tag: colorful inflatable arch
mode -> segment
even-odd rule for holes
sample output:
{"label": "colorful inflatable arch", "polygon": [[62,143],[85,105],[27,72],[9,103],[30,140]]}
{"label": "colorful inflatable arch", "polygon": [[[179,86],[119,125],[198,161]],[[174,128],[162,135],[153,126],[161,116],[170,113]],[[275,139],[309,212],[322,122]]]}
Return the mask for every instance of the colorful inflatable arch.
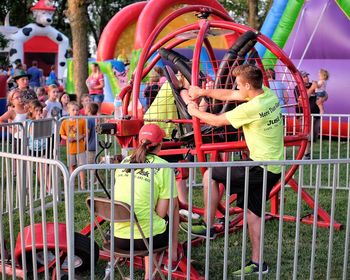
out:
{"label": "colorful inflatable arch", "polygon": [[[117,94],[119,94],[121,88],[125,86],[127,82],[127,78],[124,63],[118,60],[107,60],[102,62],[98,62],[101,70],[104,75],[104,85],[105,83],[104,92],[104,102],[112,102]],[[74,69],[73,66],[73,62],[70,58],[67,61],[67,71],[66,88],[66,92],[70,94],[74,94],[75,93],[73,77],[73,73]],[[89,65],[96,61],[92,60],[89,61]]]}
{"label": "colorful inflatable arch", "polygon": [[[231,20],[228,14],[222,5],[217,0],[153,0],[149,1],[138,2],[127,6],[121,10],[112,18],[103,31],[97,49],[97,61],[102,62],[116,58],[121,54],[126,55],[130,61],[129,77],[137,65],[140,53],[149,36],[159,22],[164,18],[182,5],[205,5],[217,9],[225,16],[225,20]],[[170,22],[158,37],[157,41],[165,35],[185,25],[196,22],[199,19],[192,13],[188,13],[176,18]],[[211,45],[216,49],[227,49],[236,38],[235,34],[225,35],[225,40],[213,38],[210,38]],[[185,51],[193,51],[193,45],[194,39],[190,41],[177,46]],[[109,98],[105,99],[103,108],[107,108],[106,112],[111,111],[113,104],[108,104]],[[120,93],[121,88],[112,89],[112,95],[115,96]],[[208,54],[204,48],[201,55],[208,58]],[[210,68],[212,65],[203,65],[200,67]],[[206,72],[213,73],[212,68]],[[204,62],[210,59],[203,59]],[[141,96],[141,102],[144,102]],[[161,60],[158,64],[162,64]]]}
{"label": "colorful inflatable arch", "polygon": [[[97,51],[97,61],[103,61],[117,57],[122,52],[131,57],[132,51],[139,50],[143,47],[146,42],[148,37],[151,33],[159,21],[179,6],[183,4],[196,5],[205,5],[215,8],[228,15],[224,7],[215,0],[153,0],[145,2],[140,2],[127,6],[117,13],[106,26],[101,36]],[[194,22],[197,18],[192,14],[186,14],[172,21],[163,32],[165,34],[172,30],[189,23]],[[223,42],[218,40],[213,42],[214,48],[227,48],[228,42]],[[184,48],[185,45],[179,46]],[[163,35],[162,33],[159,38]]]}

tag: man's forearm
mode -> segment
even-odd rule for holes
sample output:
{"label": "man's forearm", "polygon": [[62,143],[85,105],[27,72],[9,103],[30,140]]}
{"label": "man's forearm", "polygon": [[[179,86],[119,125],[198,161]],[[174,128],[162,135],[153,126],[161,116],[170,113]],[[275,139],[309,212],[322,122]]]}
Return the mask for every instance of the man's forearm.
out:
{"label": "man's forearm", "polygon": [[244,101],[244,100],[241,96],[239,91],[238,90],[222,89],[201,89],[200,94],[202,96],[206,96],[215,99],[223,101]]}
{"label": "man's forearm", "polygon": [[213,126],[217,126],[228,125],[229,123],[229,122],[224,114],[217,115],[206,112],[201,111],[197,109],[191,111],[191,115],[198,118],[205,123],[206,123]]}

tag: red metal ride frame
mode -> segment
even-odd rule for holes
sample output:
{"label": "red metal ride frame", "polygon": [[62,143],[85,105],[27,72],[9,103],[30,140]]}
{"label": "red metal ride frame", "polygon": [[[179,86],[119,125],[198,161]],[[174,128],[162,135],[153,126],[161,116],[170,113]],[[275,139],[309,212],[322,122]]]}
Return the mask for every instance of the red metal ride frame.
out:
{"label": "red metal ride frame", "polygon": [[[175,36],[181,33],[194,30],[199,30],[195,46],[192,64],[192,84],[198,84],[199,65],[201,48],[204,43],[214,64],[214,69],[216,73],[217,66],[214,53],[209,42],[205,37],[206,30],[211,27],[231,30],[241,34],[252,29],[248,27],[232,22],[228,15],[210,7],[196,6],[187,6],[172,13],[160,22],[149,36],[140,55],[139,62],[134,74],[133,88],[129,87],[125,90],[124,107],[125,114],[132,93],[132,115],[133,119],[139,119],[137,104],[140,91],[140,85],[142,80],[148,73],[159,59],[159,54],[155,55],[154,59],[144,68],[146,63],[153,53],[161,47],[171,49],[185,40],[183,39],[176,39]],[[304,115],[304,123],[303,130],[299,131],[297,135],[290,135],[285,137],[285,146],[298,146],[299,148],[296,159],[301,159],[305,151],[307,143],[307,137],[310,132],[310,113],[308,104],[308,100],[301,76],[296,68],[279,47],[268,38],[260,34],[256,40],[268,48],[286,66],[287,66],[300,89],[301,99]],[[196,147],[194,153],[197,154],[199,161],[205,161],[205,153],[210,153],[214,159],[219,151],[229,151],[236,150],[241,151],[247,149],[245,141],[240,141],[225,143],[219,143],[203,144],[200,131],[201,125],[198,119],[194,118],[192,122],[195,134],[195,139]],[[165,36],[156,43],[154,43],[156,39],[165,26],[180,15],[195,11],[207,11],[227,21],[211,20],[213,21],[201,20],[197,23],[185,26]],[[271,211],[270,216],[279,218],[278,200],[278,195],[281,188],[280,182],[273,189],[270,195],[271,203]],[[294,191],[297,192],[299,187],[292,178],[299,165],[292,165],[286,174],[284,179],[285,183],[289,183]],[[230,224],[230,232],[234,231],[236,227],[241,225],[243,216],[240,209],[230,207],[229,214],[239,213]],[[320,219],[317,224],[320,226],[330,226],[330,218],[328,213],[319,207],[317,212]],[[173,278],[182,279],[186,278],[187,268],[185,259],[179,264],[182,271],[178,271],[173,274]],[[313,209],[314,205],[314,200],[308,193],[303,190],[301,192],[303,200]],[[191,265],[190,271],[191,279],[203,279]],[[221,216],[225,213],[225,207],[223,203],[219,208]],[[287,221],[295,221],[295,217],[287,216],[282,217]],[[313,219],[302,219],[302,222],[309,223]],[[135,266],[142,266],[139,260],[135,261]],[[259,59],[257,59],[259,67],[264,67]],[[334,224],[336,229],[340,229],[340,224]],[[234,194],[230,199],[230,203],[235,200]],[[200,212],[204,209],[193,209]],[[187,149],[178,149],[181,151],[187,151]],[[170,154],[175,151],[167,150]],[[167,45],[170,40],[174,40]]]}
{"label": "red metal ride frame", "polygon": [[[156,44],[152,48],[151,46],[161,30],[170,20],[183,13],[184,9],[180,9],[163,20],[152,33],[145,45],[144,49],[140,56],[139,66],[136,71],[133,93],[134,98],[138,97],[141,77],[145,75],[149,70],[155,64],[158,57],[142,72],[144,63],[154,51],[175,37],[176,33],[177,34],[195,29],[200,29],[197,39],[194,52],[192,67],[192,84],[197,84],[198,80],[200,50],[204,41],[207,46],[208,42],[204,38],[205,30],[210,27],[229,29],[242,33],[253,29],[236,23],[224,21],[203,21],[197,25],[195,24],[189,25],[182,28],[164,37]],[[301,90],[301,100],[304,111],[304,125],[303,130],[296,135],[285,136],[285,146],[299,146],[299,150],[296,159],[301,159],[305,151],[307,140],[307,136],[310,131],[310,116],[306,92],[303,86],[302,80],[296,68],[279,47],[268,38],[260,34],[257,40],[264,45],[269,47],[270,51],[276,55],[277,58],[289,68]],[[204,161],[204,152],[213,152],[236,149],[246,149],[246,145],[244,141],[239,141],[235,143],[201,144],[200,124],[198,120],[194,119],[193,124],[195,133],[196,149],[196,153],[200,161]],[[271,203],[271,216],[279,217],[278,210],[278,194],[281,186],[278,183],[274,188],[270,195]],[[321,220],[317,224],[321,226],[328,225],[326,221],[329,221],[329,215],[319,207],[319,216]],[[285,178],[285,182],[289,182],[297,169],[298,165],[293,165],[286,174]],[[303,198],[311,208],[313,207],[312,198],[302,189]],[[166,48],[170,48],[177,43],[173,43],[171,47]],[[334,225],[338,229],[339,225]],[[190,9],[194,7],[186,7]],[[213,53],[210,51],[211,57]],[[308,222],[306,219],[302,221]],[[263,64],[257,63],[261,66]],[[290,220],[288,217],[286,220]]]}

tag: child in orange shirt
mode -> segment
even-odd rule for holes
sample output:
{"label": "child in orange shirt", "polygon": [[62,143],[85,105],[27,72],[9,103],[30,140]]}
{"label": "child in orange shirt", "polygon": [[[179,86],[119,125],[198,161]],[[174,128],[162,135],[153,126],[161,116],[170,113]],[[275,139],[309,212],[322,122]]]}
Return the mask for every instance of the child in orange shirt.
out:
{"label": "child in orange shirt", "polygon": [[[60,130],[60,134],[62,139],[66,140],[67,146],[67,150],[69,167],[70,173],[74,170],[78,164],[81,165],[86,164],[86,152],[85,154],[86,146],[85,140],[86,134],[86,121],[83,119],[77,119],[73,117],[79,116],[79,106],[77,102],[72,101],[68,103],[68,113],[71,118],[65,119],[62,123]],[[85,172],[80,172],[81,189],[85,190]]]}

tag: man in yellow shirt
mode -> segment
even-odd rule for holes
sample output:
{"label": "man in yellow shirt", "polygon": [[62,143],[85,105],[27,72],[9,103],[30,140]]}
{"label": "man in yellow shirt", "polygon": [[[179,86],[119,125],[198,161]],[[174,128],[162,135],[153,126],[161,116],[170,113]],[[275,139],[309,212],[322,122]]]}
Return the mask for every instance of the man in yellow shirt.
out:
{"label": "man in yellow shirt", "polygon": [[[250,159],[254,161],[283,160],[283,121],[278,99],[275,93],[269,89],[262,86],[263,80],[263,75],[260,69],[252,65],[243,65],[235,68],[233,74],[236,78],[238,90],[218,89],[202,89],[192,86],[189,90],[189,94],[192,100],[205,96],[224,101],[247,101],[231,111],[218,115],[200,111],[196,103],[192,102],[188,106],[189,114],[210,125],[216,126],[231,125],[237,129],[242,127],[245,138],[250,154]],[[252,248],[252,259],[244,268],[244,275],[258,273],[260,263],[263,273],[268,273],[267,264],[261,260],[259,252],[260,247],[262,194],[263,190],[263,168],[258,165],[249,169],[248,219],[248,227]],[[207,226],[210,226],[210,238],[215,238],[215,231],[213,227],[217,206],[220,201],[218,183],[226,183],[227,170],[225,166],[212,169],[212,189],[211,202],[207,204],[209,172],[205,172],[203,177],[205,212],[204,217],[206,222],[208,211],[210,211],[210,225],[193,225],[192,230],[192,235],[205,237]],[[242,208],[244,200],[245,167],[231,167],[231,193],[237,193],[237,205]],[[267,199],[272,188],[280,178],[281,166],[267,166],[266,197]],[[234,276],[241,277],[241,270],[234,272]]]}

